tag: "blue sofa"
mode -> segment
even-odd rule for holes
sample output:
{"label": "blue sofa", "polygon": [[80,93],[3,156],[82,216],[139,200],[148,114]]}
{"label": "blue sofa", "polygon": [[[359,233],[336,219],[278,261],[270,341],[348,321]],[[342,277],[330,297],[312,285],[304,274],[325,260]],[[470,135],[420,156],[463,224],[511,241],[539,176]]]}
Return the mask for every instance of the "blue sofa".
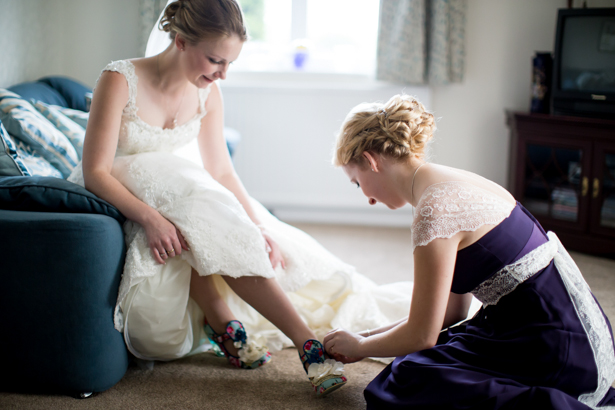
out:
{"label": "blue sofa", "polygon": [[[113,206],[81,187],[65,180],[67,170],[62,162],[44,152],[45,143],[37,145],[36,134],[31,147],[25,146],[26,135],[18,136],[18,132],[46,132],[34,128],[12,110],[14,103],[3,103],[10,100],[26,106],[26,115],[35,115],[34,106],[45,108],[39,101],[54,107],[66,107],[80,113],[87,119],[89,89],[69,78],[49,77],[33,82],[20,84],[0,91],[0,137],[0,169],[0,249],[5,257],[0,268],[0,327],[0,351],[3,355],[0,385],[2,390],[11,391],[60,393],[83,397],[108,389],[117,383],[125,373],[130,359],[121,334],[113,328],[113,313],[126,252],[122,227],[125,217]],[[240,136],[231,129],[224,129],[231,156]],[[81,134],[70,141],[78,153],[84,132],[82,123]],[[54,123],[43,119],[44,128]],[[65,125],[55,124],[61,129]]]}
{"label": "blue sofa", "polygon": [[[129,364],[129,357],[122,336],[113,326],[113,313],[126,252],[122,228],[125,218],[116,208],[84,189],[61,178],[49,176],[24,176],[14,157],[15,149],[0,138],[3,152],[0,159],[0,248],[5,255],[0,270],[0,330],[0,351],[3,355],[0,385],[6,391],[61,393],[84,397],[110,388],[122,378]],[[87,110],[87,101],[84,95],[89,89],[69,79],[54,77],[31,83],[21,84],[10,89],[25,98],[80,110]],[[8,123],[13,119],[0,111],[0,121]],[[3,125],[0,132],[7,133]]]}

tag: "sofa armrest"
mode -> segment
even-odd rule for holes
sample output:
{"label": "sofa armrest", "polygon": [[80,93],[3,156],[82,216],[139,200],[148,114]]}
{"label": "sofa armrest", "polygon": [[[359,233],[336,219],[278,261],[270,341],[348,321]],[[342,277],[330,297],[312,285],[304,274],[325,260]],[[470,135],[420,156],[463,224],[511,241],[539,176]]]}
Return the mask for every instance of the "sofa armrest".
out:
{"label": "sofa armrest", "polygon": [[0,351],[5,352],[0,380],[0,384],[16,390],[74,393],[103,391],[114,385],[123,377],[128,365],[128,356],[121,333],[114,329],[113,314],[126,251],[121,224],[117,220],[106,215],[77,213],[27,212],[0,209],[0,247],[4,256],[0,273],[0,327],[4,336],[0,339]]}
{"label": "sofa armrest", "polygon": [[76,213],[89,213],[106,215],[115,219],[120,223],[124,223],[125,217],[114,206],[98,197],[81,186],[60,178],[36,176],[7,176],[0,178],[0,209],[39,212]]}

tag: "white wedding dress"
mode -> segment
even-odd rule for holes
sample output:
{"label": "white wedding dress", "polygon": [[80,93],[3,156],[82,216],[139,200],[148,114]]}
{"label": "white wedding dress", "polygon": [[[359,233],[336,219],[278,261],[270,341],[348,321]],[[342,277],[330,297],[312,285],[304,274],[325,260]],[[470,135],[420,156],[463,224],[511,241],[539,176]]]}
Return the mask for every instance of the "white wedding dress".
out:
{"label": "white wedding dress", "polygon": [[[203,327],[203,312],[188,295],[192,267],[201,275],[217,275],[216,284],[233,312],[244,325],[249,335],[255,338],[264,337],[270,350],[275,351],[292,344],[290,340],[236,295],[219,275],[234,277],[250,276],[275,277],[287,294],[301,316],[321,339],[331,328],[340,327],[353,331],[359,331],[396,321],[408,315],[413,283],[407,282],[378,286],[327,251],[307,234],[278,220],[256,201],[251,200],[255,211],[273,239],[279,244],[287,267],[272,270],[262,235],[233,194],[213,179],[204,168],[172,153],[194,139],[199,133],[202,117],[206,114],[205,105],[210,89],[199,89],[200,112],[188,122],[173,129],[164,129],[147,124],[139,118],[136,103],[138,77],[131,61],[115,61],[103,70],[120,72],[126,78],[129,88],[129,99],[122,116],[117,152],[111,173],[137,197],[158,211],[181,231],[191,249],[161,265],[153,259],[143,227],[131,221],[125,221],[124,228],[128,249],[114,317],[116,330],[123,332],[127,346],[136,357],[147,360],[171,360],[201,351],[207,342]],[[69,180],[83,186],[82,166],[78,165]]]}

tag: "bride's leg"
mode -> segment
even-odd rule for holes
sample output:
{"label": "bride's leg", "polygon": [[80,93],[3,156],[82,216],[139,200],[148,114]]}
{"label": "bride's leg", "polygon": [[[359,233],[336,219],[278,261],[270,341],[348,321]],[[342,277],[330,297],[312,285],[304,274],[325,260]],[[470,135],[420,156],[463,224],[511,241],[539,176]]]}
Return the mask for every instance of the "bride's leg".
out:
{"label": "bride's leg", "polygon": [[[192,268],[190,287],[190,296],[202,310],[207,321],[214,331],[219,334],[223,334],[226,330],[226,326],[230,321],[235,320],[235,317],[224,300],[223,300],[218,291],[214,281],[213,276],[201,276]],[[228,340],[223,344],[230,354],[237,356],[238,349],[234,347],[232,340]]]}
{"label": "bride's leg", "polygon": [[[243,277],[235,279],[224,276],[224,278],[235,293],[254,308],[291,339],[298,349],[302,364],[309,376],[309,369],[314,365],[325,362],[324,348],[320,342],[316,340],[316,336],[303,321],[276,280],[259,277]],[[311,376],[310,381],[318,397],[328,394],[343,386],[348,381],[339,368],[329,367],[326,374],[319,377]]]}
{"label": "bride's leg", "polygon": [[[324,362],[324,348],[321,343],[316,340],[308,341],[316,337],[299,315],[276,280],[259,277],[250,277],[232,278],[223,276],[226,282],[237,295],[254,308],[291,339],[294,345],[298,348],[303,366],[309,377],[308,366]],[[193,269],[191,287],[191,296],[202,308],[207,318],[214,317],[221,323],[226,323],[234,318],[232,313],[220,296],[211,277],[200,277]],[[347,381],[346,377],[337,369],[330,368],[331,373],[323,377],[309,379],[317,395],[318,396],[325,395],[344,385]]]}
{"label": "bride's leg", "polygon": [[316,339],[315,335],[300,317],[289,299],[275,279],[269,279],[261,277],[251,277],[231,278],[227,276],[222,276],[231,288],[237,295],[254,308],[279,329],[288,337],[289,337],[297,348],[301,348],[308,339]]}

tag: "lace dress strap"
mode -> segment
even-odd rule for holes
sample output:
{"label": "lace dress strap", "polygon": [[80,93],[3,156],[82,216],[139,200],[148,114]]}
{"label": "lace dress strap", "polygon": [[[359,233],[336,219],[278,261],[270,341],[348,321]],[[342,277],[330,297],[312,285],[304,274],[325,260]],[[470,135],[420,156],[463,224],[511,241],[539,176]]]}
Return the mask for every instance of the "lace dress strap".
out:
{"label": "lace dress strap", "polygon": [[412,237],[413,241],[412,252],[418,246],[425,246],[435,239],[442,238],[449,238],[461,231],[474,231],[486,224],[497,225],[510,215],[515,206],[493,193],[465,181],[449,181],[431,185],[425,190],[416,207],[417,211],[412,226]]}
{"label": "lace dress strap", "polygon": [[[100,72],[111,71],[122,73],[126,79],[129,91],[129,97],[127,105],[124,109],[124,113],[127,114],[136,116],[138,108],[136,104],[137,86],[138,78],[136,74],[134,65],[129,60],[118,60],[110,63]],[[100,76],[95,85],[94,90],[98,84]]]}
{"label": "lace dress strap", "polygon": [[199,89],[198,92],[199,97],[200,117],[201,118],[206,115],[206,102],[211,91],[211,83],[210,85],[203,89]]}

